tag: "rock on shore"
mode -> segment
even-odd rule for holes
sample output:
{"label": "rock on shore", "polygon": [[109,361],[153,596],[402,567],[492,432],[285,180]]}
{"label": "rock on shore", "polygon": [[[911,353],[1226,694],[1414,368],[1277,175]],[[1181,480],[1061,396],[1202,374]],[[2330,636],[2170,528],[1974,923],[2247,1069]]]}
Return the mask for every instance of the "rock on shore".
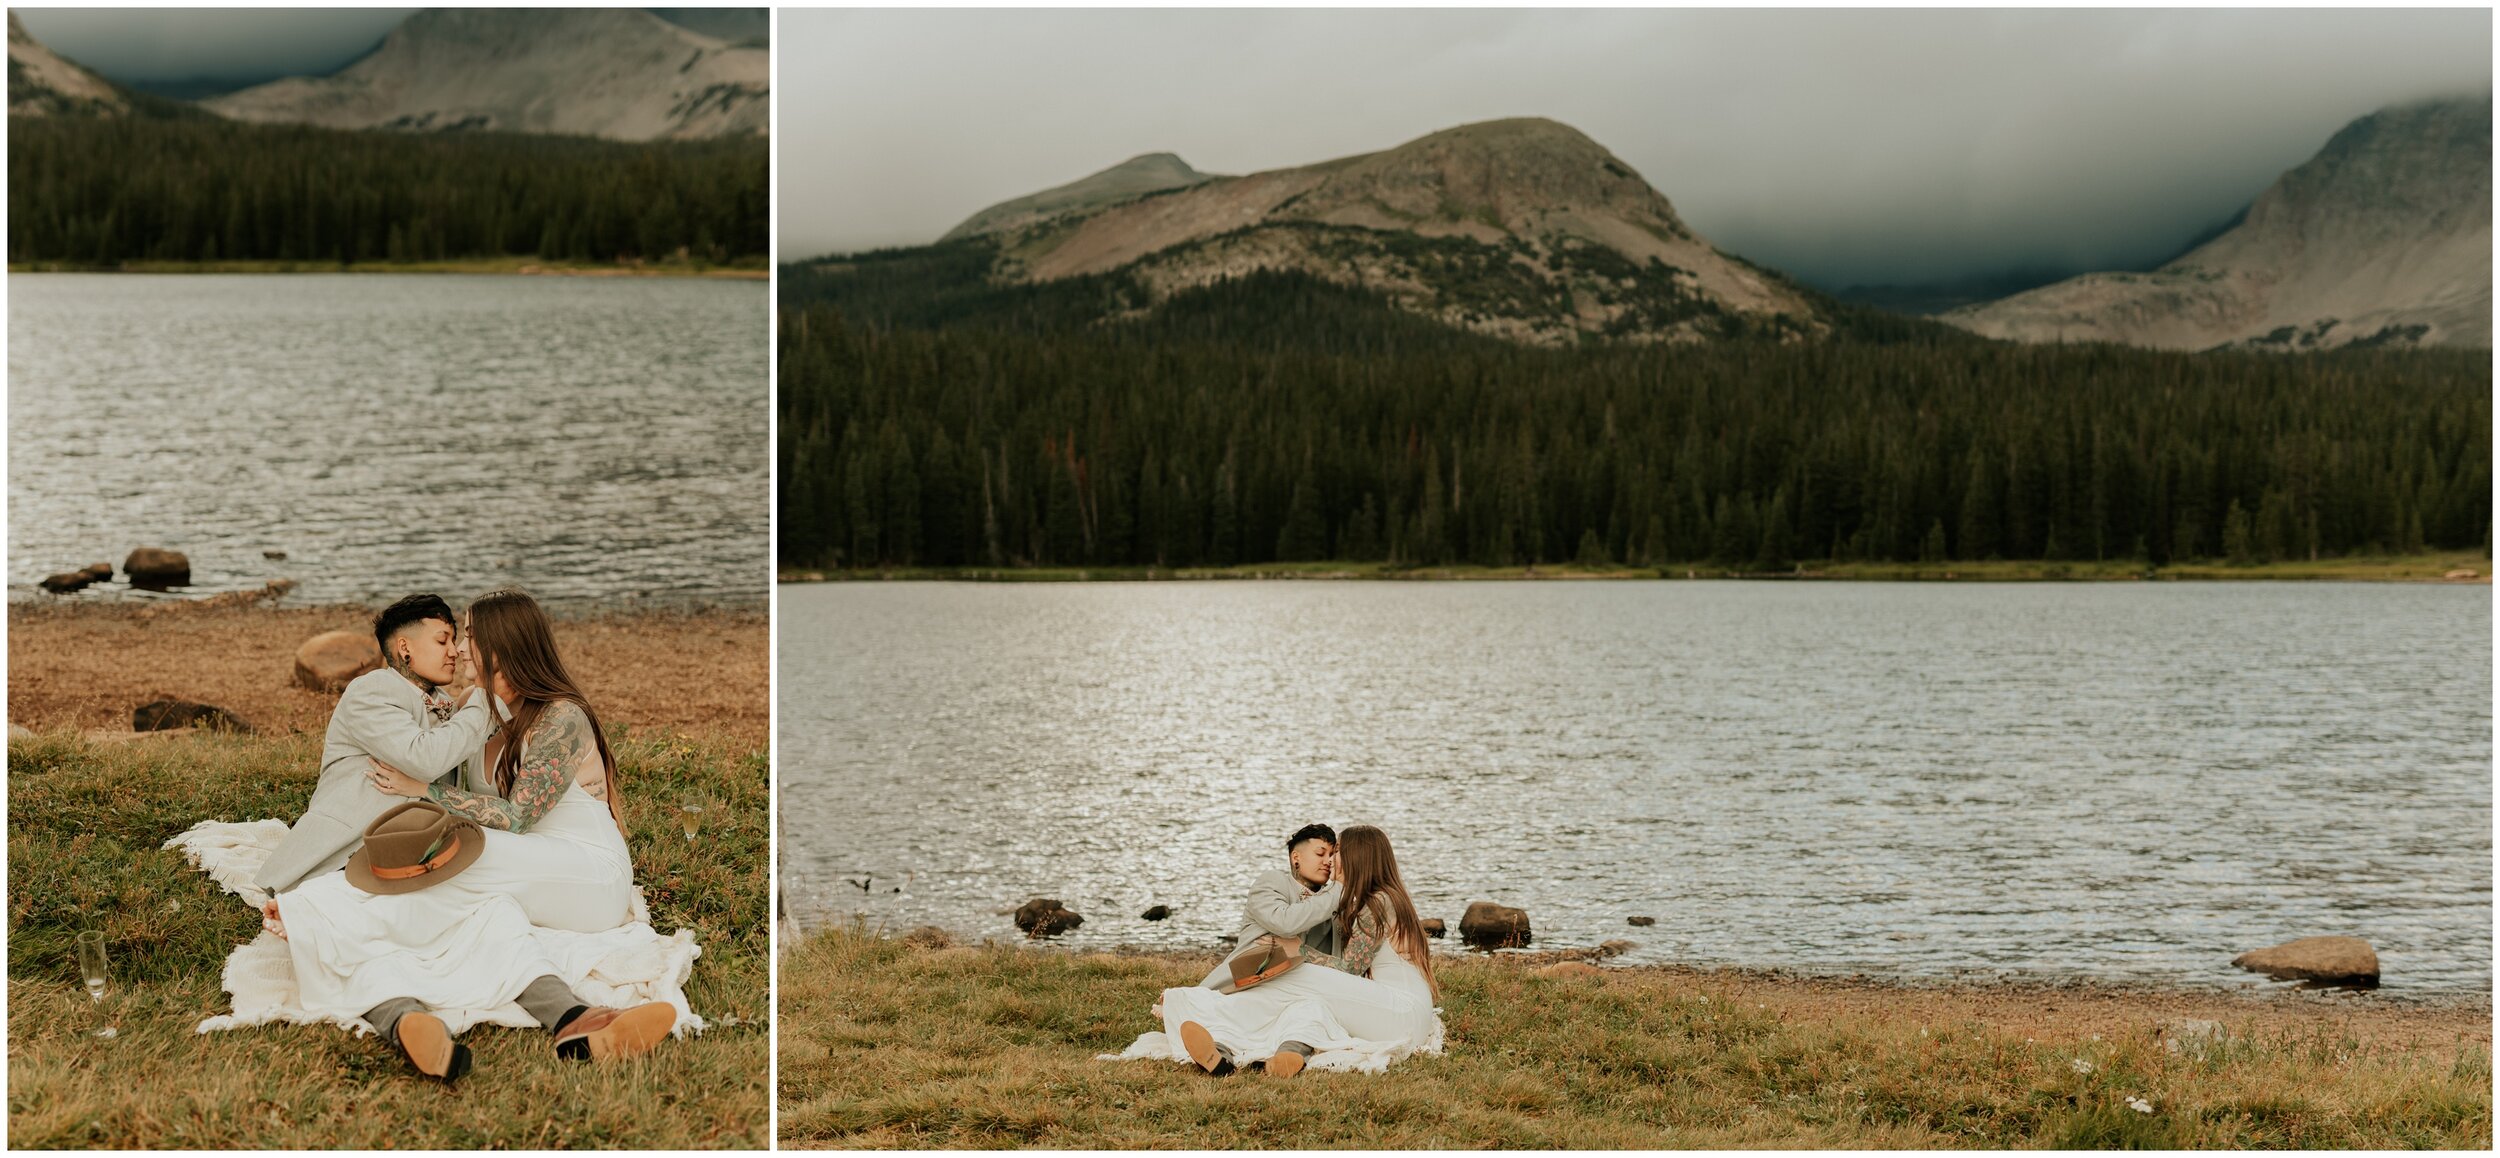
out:
{"label": "rock on shore", "polygon": [[379,646],[371,634],[341,629],[322,632],[305,641],[297,650],[294,667],[294,680],[298,686],[317,691],[335,691],[362,674],[382,666]]}
{"label": "rock on shore", "polygon": [[2375,987],[2380,980],[2380,965],[2373,947],[2363,939],[2345,936],[2306,937],[2268,948],[2246,952],[2233,959],[2233,965],[2250,971],[2264,973],[2278,980],[2300,980],[2324,984]]}
{"label": "rock on shore", "polygon": [[194,728],[250,734],[255,730],[245,721],[223,708],[212,705],[176,699],[161,699],[146,703],[134,709],[132,727],[135,732],[163,731]]}
{"label": "rock on shore", "polygon": [[1014,912],[1013,919],[1017,928],[1031,938],[1045,938],[1081,926],[1084,919],[1081,915],[1068,909],[1057,899],[1036,898],[1028,901]]}

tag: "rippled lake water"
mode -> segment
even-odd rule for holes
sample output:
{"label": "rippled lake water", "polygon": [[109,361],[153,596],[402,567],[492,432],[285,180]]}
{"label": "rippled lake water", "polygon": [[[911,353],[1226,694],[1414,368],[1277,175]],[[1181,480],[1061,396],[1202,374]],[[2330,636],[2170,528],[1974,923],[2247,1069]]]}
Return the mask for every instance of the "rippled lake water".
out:
{"label": "rippled lake water", "polygon": [[267,578],[296,578],[301,601],[383,601],[423,588],[459,597],[511,582],[559,602],[763,602],[768,589],[768,289],[762,282],[434,275],[275,275],[9,275],[9,586],[12,599],[33,597],[37,579],[154,544],[187,552],[198,590],[257,586]]}
{"label": "rippled lake water", "polygon": [[[2358,934],[2377,945],[2391,992],[2488,991],[2491,980],[2491,588],[2346,584],[1220,583],[1033,585],[835,584],[780,589],[778,717],[783,888],[794,916],[1014,937],[1003,910],[1033,896],[1058,897],[1087,917],[1070,944],[1211,947],[1238,927],[1243,890],[1303,822],[1376,823],[1389,833],[1422,913],[1451,921],[1475,898],[1527,908],[1540,945],[1634,941],[1632,959],[1944,977],[1976,971],[2238,986],[2232,955],[2300,935]],[[1138,919],[1155,903],[1179,910],[1164,924]]]}

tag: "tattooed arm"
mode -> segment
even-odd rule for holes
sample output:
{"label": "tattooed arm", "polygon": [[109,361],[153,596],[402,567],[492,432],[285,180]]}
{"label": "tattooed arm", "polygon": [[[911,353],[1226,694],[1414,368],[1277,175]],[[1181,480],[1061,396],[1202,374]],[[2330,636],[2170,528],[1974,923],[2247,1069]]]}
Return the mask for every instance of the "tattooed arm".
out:
{"label": "tattooed arm", "polygon": [[1367,975],[1383,941],[1386,923],[1376,902],[1359,913],[1339,954],[1332,955],[1309,951],[1302,954],[1305,961],[1326,966],[1358,976]]}
{"label": "tattooed arm", "polygon": [[597,760],[597,749],[586,712],[567,700],[550,703],[525,738],[509,798],[472,792],[438,783],[428,785],[424,798],[442,804],[446,809],[486,827],[517,833],[525,832],[547,814],[572,782],[574,771],[583,759]]}

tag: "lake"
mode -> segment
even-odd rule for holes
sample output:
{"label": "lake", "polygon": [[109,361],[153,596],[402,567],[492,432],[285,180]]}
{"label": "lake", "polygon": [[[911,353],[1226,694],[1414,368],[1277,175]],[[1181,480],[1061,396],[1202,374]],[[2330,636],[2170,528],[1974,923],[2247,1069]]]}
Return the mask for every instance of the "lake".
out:
{"label": "lake", "polygon": [[[1018,936],[1002,911],[1034,896],[1058,897],[1087,918],[1065,944],[1211,948],[1239,927],[1243,892],[1304,822],[1374,823],[1389,833],[1422,916],[1456,920],[1478,898],[1526,908],[1540,947],[1633,941],[1629,959],[1938,978],[2005,973],[2203,986],[2248,984],[2231,956],[2302,935],[2359,934],[2379,948],[2388,993],[2487,992],[2491,983],[2492,590],[2487,586],[2249,583],[1283,582],[1094,584],[845,583],[781,587],[777,716],[782,890],[802,925],[857,919],[894,931],[931,923],[967,936]],[[1156,903],[1178,910],[1162,924],[1138,916]]]}
{"label": "lake", "polygon": [[[188,553],[196,592],[258,586],[271,577],[298,580],[297,602],[384,602],[420,589],[458,598],[516,583],[555,603],[762,604],[769,588],[768,286],[755,281],[438,275],[10,275],[9,280],[9,586],[11,599],[40,598],[35,581],[150,544]],[[119,576],[112,587],[80,598],[127,595]]]}

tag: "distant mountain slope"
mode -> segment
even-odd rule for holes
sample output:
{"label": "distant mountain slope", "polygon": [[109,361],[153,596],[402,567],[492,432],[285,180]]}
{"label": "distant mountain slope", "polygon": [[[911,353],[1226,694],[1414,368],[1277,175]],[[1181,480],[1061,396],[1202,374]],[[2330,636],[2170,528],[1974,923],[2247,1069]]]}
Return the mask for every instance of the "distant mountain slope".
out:
{"label": "distant mountain slope", "polygon": [[1384,295],[1399,308],[1475,332],[1536,344],[1571,344],[1586,336],[1635,341],[1694,340],[1751,329],[1805,335],[1824,331],[1827,300],[1714,247],[1682,222],[1666,198],[1603,147],[1566,125],[1539,117],[1462,125],[1377,153],[1236,177],[1206,178],[1167,154],[1149,155],[1068,186],[987,209],[947,236],[992,238],[1001,254],[991,277],[1005,284],[1038,284],[1118,272],[1142,288],[1150,305],[1187,290],[1257,272],[1299,273]]}
{"label": "distant mountain slope", "polygon": [[115,86],[95,74],[55,54],[23,28],[13,9],[7,17],[8,45],[8,111],[10,116],[119,115],[129,112],[129,101]]}
{"label": "distant mountain slope", "polygon": [[681,139],[764,134],[769,124],[770,51],[762,48],[734,46],[636,9],[426,9],[404,21],[374,52],[331,76],[289,78],[207,100],[203,107],[237,120],[416,131],[495,131],[581,135],[623,140]]}
{"label": "distant mountain slope", "polygon": [[1942,315],[1939,319],[1993,337],[2039,342],[2106,341],[2173,349],[2226,347],[2306,349],[2358,344],[2490,346],[2492,307],[2492,119],[2489,93],[2474,97],[2393,107],[2358,119],[2337,133],[2314,158],[2283,175],[2252,204],[2238,223],[2203,245],[2150,273],[2095,273]]}
{"label": "distant mountain slope", "polygon": [[1009,232],[1064,214],[1102,208],[1149,193],[1198,184],[1218,178],[1196,171],[1174,153],[1161,152],[1142,155],[1068,184],[990,206],[964,221],[941,238],[943,242],[986,234]]}

